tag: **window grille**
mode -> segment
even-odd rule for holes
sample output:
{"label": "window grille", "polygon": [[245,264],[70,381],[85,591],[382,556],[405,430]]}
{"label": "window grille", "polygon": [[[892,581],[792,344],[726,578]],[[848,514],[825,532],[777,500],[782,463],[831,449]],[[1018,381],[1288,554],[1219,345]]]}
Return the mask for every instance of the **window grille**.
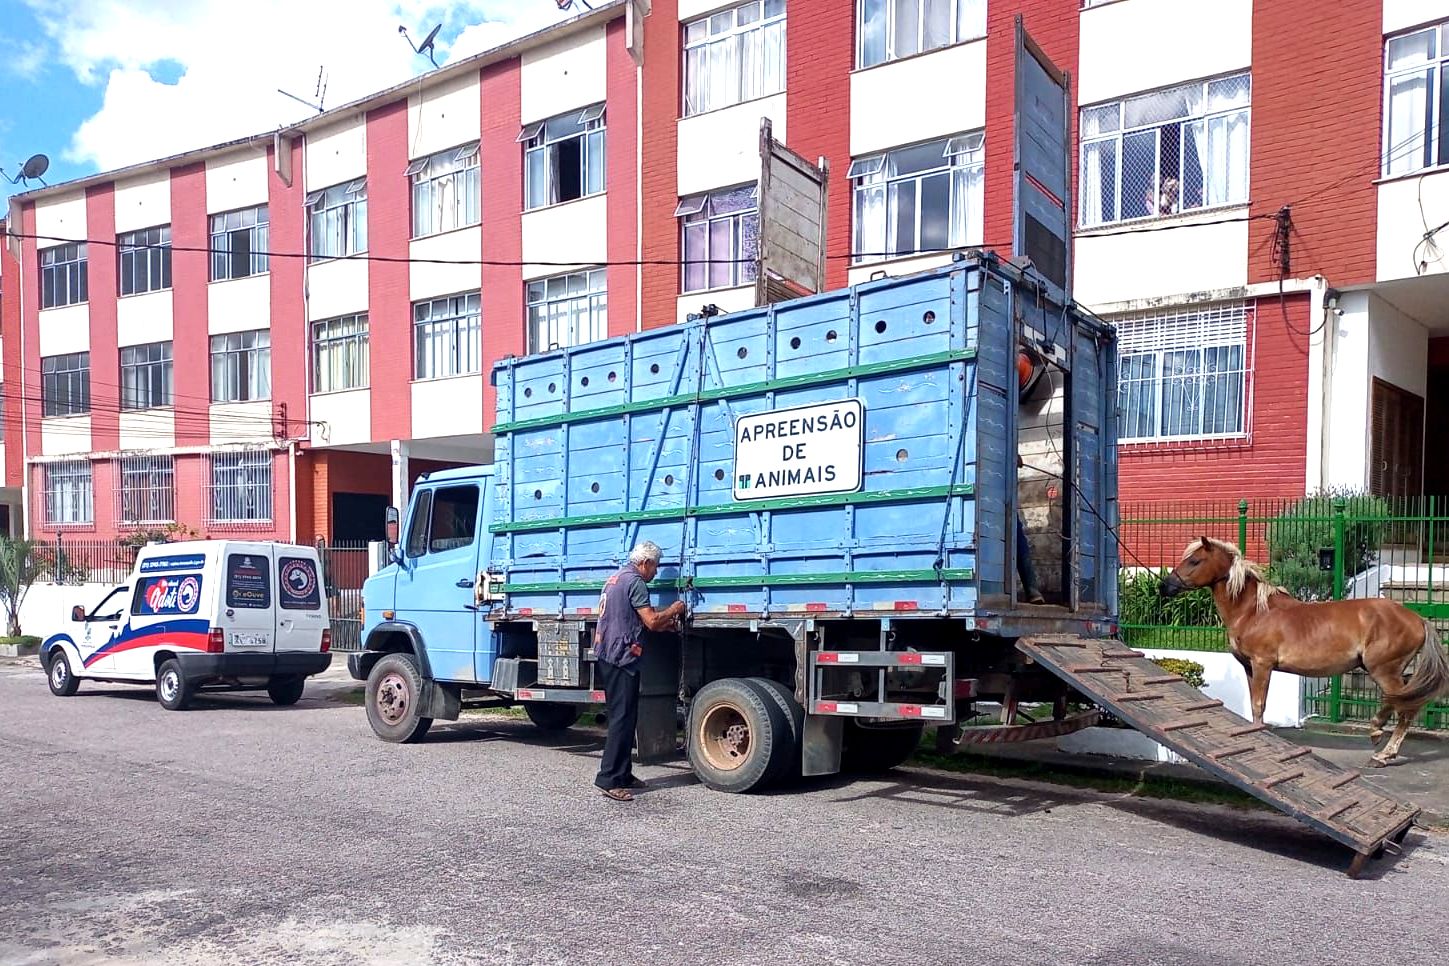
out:
{"label": "window grille", "polygon": [[147,455],[143,456],[123,456],[115,462],[120,484],[116,492],[117,520],[124,525],[167,523],[175,520],[174,458],[169,455]]}
{"label": "window grille", "polygon": [[271,523],[273,519],[273,461],[271,452],[263,450],[230,451],[210,454],[207,480],[206,519],[207,524],[252,524]]}
{"label": "window grille", "polygon": [[93,502],[92,467],[88,460],[77,460],[43,464],[42,468],[43,514],[46,525],[54,527],[90,525],[94,521]]}

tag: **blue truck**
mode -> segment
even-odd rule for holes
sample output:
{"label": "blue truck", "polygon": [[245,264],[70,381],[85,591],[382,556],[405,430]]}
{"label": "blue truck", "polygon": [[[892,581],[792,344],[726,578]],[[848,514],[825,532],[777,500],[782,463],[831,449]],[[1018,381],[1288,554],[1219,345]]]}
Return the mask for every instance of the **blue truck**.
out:
{"label": "blue truck", "polygon": [[[676,755],[680,738],[695,772],[711,787],[734,792],[763,787],[786,775],[888,768],[904,760],[933,726],[943,742],[1060,733],[1093,720],[1070,712],[1070,688],[1013,646],[1023,636],[1059,633],[1104,638],[1115,632],[1115,346],[1113,329],[1053,295],[1038,277],[988,255],[961,255],[947,267],[558,351],[500,362],[492,373],[497,392],[494,464],[432,473],[418,479],[404,520],[389,510],[394,558],[364,585],[364,650],[350,658],[375,733],[388,741],[418,741],[436,719],[455,719],[463,707],[518,703],[542,729],[568,728],[602,698],[590,647],[601,588],[639,540],[653,540],[665,553],[653,591],[658,606],[681,598],[691,613],[682,633],[659,635],[645,648],[637,749],[642,761]],[[1031,544],[1046,604],[1027,603],[1017,573],[1019,503],[1033,500]],[[1032,723],[1015,717],[1024,702],[1051,710]],[[998,730],[970,728],[987,702]]]}

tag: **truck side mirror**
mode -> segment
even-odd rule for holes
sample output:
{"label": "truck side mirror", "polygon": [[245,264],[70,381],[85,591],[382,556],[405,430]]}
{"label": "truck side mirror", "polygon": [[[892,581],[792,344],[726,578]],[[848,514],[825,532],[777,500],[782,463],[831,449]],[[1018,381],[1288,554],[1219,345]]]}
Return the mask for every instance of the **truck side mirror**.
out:
{"label": "truck side mirror", "polygon": [[86,613],[83,605],[74,605],[71,611],[71,622],[85,622],[86,618]]}
{"label": "truck side mirror", "polygon": [[388,506],[385,513],[385,539],[390,547],[395,547],[398,543],[399,538],[400,516],[399,511],[396,507]]}

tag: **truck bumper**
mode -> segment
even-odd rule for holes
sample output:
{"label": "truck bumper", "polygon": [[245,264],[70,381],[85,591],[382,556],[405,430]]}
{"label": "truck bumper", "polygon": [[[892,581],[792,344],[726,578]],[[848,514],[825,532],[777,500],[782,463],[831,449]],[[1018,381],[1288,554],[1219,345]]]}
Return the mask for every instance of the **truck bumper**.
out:
{"label": "truck bumper", "polygon": [[277,653],[195,653],[178,655],[183,671],[188,678],[199,681],[229,678],[268,678],[276,676],[312,676],[329,668],[332,658],[331,653],[311,652],[281,652]]}

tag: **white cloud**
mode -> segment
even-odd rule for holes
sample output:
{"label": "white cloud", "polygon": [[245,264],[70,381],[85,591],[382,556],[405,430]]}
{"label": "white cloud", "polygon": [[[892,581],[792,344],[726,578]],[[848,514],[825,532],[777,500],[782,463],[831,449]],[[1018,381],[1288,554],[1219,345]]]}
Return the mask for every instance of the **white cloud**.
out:
{"label": "white cloud", "polygon": [[326,106],[338,106],[431,69],[425,57],[416,56],[396,28],[405,24],[416,42],[439,20],[444,24],[437,41],[438,63],[487,49],[566,17],[548,0],[472,0],[444,5],[432,0],[251,0],[247,5],[225,0],[25,0],[42,23],[59,65],[85,84],[104,87],[103,106],[77,128],[65,155],[72,161],[110,169],[259,133],[309,116],[310,109],[276,92],[279,88],[313,102],[319,65],[327,70]]}

